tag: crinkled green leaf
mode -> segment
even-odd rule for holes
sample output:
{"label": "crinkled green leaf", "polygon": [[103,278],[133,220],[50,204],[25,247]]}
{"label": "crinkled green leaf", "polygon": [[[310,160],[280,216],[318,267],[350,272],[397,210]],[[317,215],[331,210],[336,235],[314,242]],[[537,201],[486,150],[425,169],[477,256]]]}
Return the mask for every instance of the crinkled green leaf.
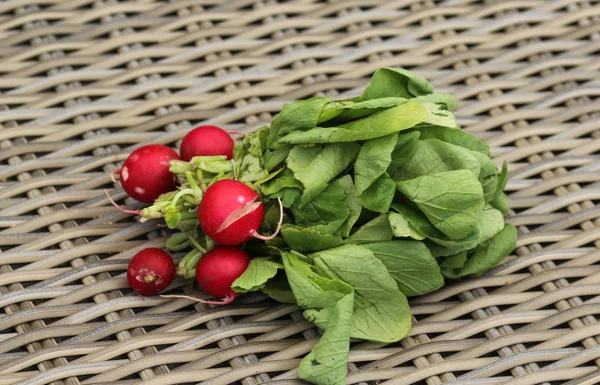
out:
{"label": "crinkled green leaf", "polygon": [[261,126],[254,134],[249,135],[245,135],[242,142],[245,154],[249,153],[255,157],[260,159],[262,157],[263,153],[266,148],[266,141],[268,136],[270,135],[269,128],[265,126]]}
{"label": "crinkled green leaf", "polygon": [[[333,307],[321,310],[321,312],[327,311],[328,325],[318,342],[307,356],[302,359],[298,368],[299,377],[304,380],[317,384],[330,385],[341,385],[346,384],[347,366],[350,342],[350,334],[352,326],[353,314],[354,294],[350,293],[341,298]],[[313,316],[317,318],[320,312],[313,310]]]}
{"label": "crinkled green leaf", "polygon": [[389,209],[394,197],[396,190],[396,183],[385,173],[375,180],[376,181],[362,193],[359,198],[362,205],[369,210],[380,213],[386,213]]}
{"label": "crinkled green leaf", "polygon": [[411,159],[406,166],[397,171],[395,175],[397,181],[412,179],[429,174],[434,174],[456,170],[469,170],[478,178],[481,166],[477,158],[472,155],[470,151],[461,147],[435,139],[419,140],[418,142],[417,149]]}
{"label": "crinkled green leaf", "polygon": [[351,232],[352,228],[358,219],[361,213],[362,209],[362,205],[360,201],[356,195],[356,191],[352,179],[349,175],[345,175],[336,181],[343,187],[345,195],[345,204],[348,209],[348,217],[344,223],[341,228],[341,236],[347,238]]}
{"label": "crinkled green leaf", "polygon": [[457,101],[453,95],[447,94],[434,93],[431,94],[419,96],[413,99],[415,101],[421,103],[432,103],[442,105],[440,107],[452,112],[456,109]]}
{"label": "crinkled green leaf", "polygon": [[382,214],[362,226],[349,236],[345,243],[367,243],[383,241],[390,241],[393,237],[393,233],[388,218],[386,214]]}
{"label": "crinkled green leaf", "polygon": [[485,242],[478,247],[473,254],[469,255],[463,267],[459,269],[446,269],[442,270],[445,276],[449,278],[455,279],[467,276],[480,276],[499,263],[516,247],[517,231],[513,225],[507,224],[504,228],[490,240]]}
{"label": "crinkled green leaf", "polygon": [[427,237],[421,233],[416,229],[406,220],[402,214],[393,212],[389,212],[388,215],[389,222],[394,236],[397,237],[406,237],[411,238],[417,240],[422,240]]}
{"label": "crinkled green leaf", "polygon": [[266,145],[267,148],[277,148],[277,140],[290,133],[296,131],[302,131],[316,127],[320,113],[324,106],[332,100],[330,98],[320,97],[316,97],[305,100],[297,101],[283,106],[281,110],[272,120],[270,133]]}
{"label": "crinkled green leaf", "polygon": [[280,139],[280,143],[301,144],[329,143],[344,142],[353,142],[372,139],[398,132],[411,128],[419,123],[423,122],[427,115],[427,110],[418,103],[411,102],[379,111],[369,116],[341,125],[333,127],[319,127],[301,132],[293,132]]}
{"label": "crinkled green leaf", "polygon": [[498,171],[496,163],[487,156],[475,151],[468,151],[476,158],[480,165],[480,172],[478,178],[479,182],[481,183],[485,201],[488,202],[492,200],[496,197],[497,193],[498,177]]}
{"label": "crinkled green leaf", "polygon": [[330,181],[332,180],[353,163],[360,149],[359,143],[336,143],[334,144],[318,145],[311,147],[296,146],[290,153],[286,161],[288,166],[293,172],[296,179],[301,182],[304,187],[304,191],[301,200],[301,205],[308,203],[326,189]]}
{"label": "crinkled green leaf", "polygon": [[300,307],[306,309],[314,308],[318,309],[325,308],[331,308],[346,295],[354,292],[352,286],[338,279],[323,276],[317,273],[314,266],[298,257],[297,253],[283,252],[281,254],[288,282]]}
{"label": "crinkled green leaf", "polygon": [[303,227],[292,225],[284,225],[281,230],[281,234],[284,239],[291,249],[304,253],[305,252],[312,252],[338,246],[344,242],[339,235],[326,234],[309,227]]}
{"label": "crinkled green leaf", "polygon": [[433,87],[426,79],[410,71],[400,68],[393,68],[385,67],[377,70],[373,75],[369,84],[366,88],[360,100],[365,100],[389,97],[395,97],[410,98],[433,93]]}
{"label": "crinkled green leaf", "polygon": [[234,281],[231,286],[234,291],[239,293],[243,293],[251,291],[256,291],[262,289],[267,281],[275,276],[278,270],[284,267],[282,264],[277,262],[270,258],[266,257],[260,257],[258,258],[253,258],[243,274]]}
{"label": "crinkled green leaf", "polygon": [[411,315],[407,299],[402,293],[382,262],[369,250],[358,245],[345,245],[335,248],[321,251],[310,255],[319,271],[323,271],[326,275],[338,278],[353,287],[355,291],[354,302],[354,311],[352,326],[351,337],[378,342],[394,342],[398,341],[407,335],[411,328]]}
{"label": "crinkled green leaf", "polygon": [[490,202],[491,205],[502,213],[502,215],[507,215],[510,209],[509,204],[508,196],[505,193],[501,192],[494,200]]}
{"label": "crinkled green leaf", "polygon": [[445,104],[437,103],[429,103],[420,101],[421,105],[427,109],[428,114],[423,124],[425,124],[443,127],[452,128],[458,128],[458,125],[454,116],[452,112],[448,111]]}
{"label": "crinkled green leaf", "polygon": [[508,177],[508,171],[507,164],[505,161],[502,166],[502,169],[498,177],[496,195],[494,198],[498,195],[503,192],[506,186]]}
{"label": "crinkled green leaf", "polygon": [[354,178],[357,194],[360,195],[376,181],[379,177],[383,175],[390,164],[392,159],[391,156],[397,142],[398,134],[391,134],[385,136],[369,140],[364,143],[360,149],[354,165]]}
{"label": "crinkled green leaf", "polygon": [[179,211],[175,208],[170,208],[166,210],[165,215],[165,221],[167,225],[170,229],[173,229],[177,227],[181,219],[181,215]]}
{"label": "crinkled green leaf", "polygon": [[290,207],[300,199],[304,188],[301,182],[296,179],[293,172],[289,169],[286,168],[274,178],[266,182],[262,183],[259,187],[260,192],[264,195],[270,198],[281,198],[285,207]]}
{"label": "crinkled green leaf", "polygon": [[410,162],[417,150],[419,142],[420,132],[416,131],[406,133],[402,133],[398,136],[396,145],[391,156],[391,161],[387,171],[393,180],[399,180],[405,166]]}
{"label": "crinkled green leaf", "polygon": [[[462,251],[460,253],[446,257],[442,261],[439,265],[441,269],[443,275],[446,276],[447,274],[447,270],[461,269],[465,264],[467,260],[467,251]],[[452,273],[450,270],[450,275]]]}
{"label": "crinkled green leaf", "polygon": [[342,101],[332,101],[325,106],[319,118],[319,125],[326,123],[322,125],[330,126],[339,125],[368,116],[383,109],[393,107],[408,102],[409,99],[397,97],[387,97],[361,101],[346,100]]}
{"label": "crinkled green leaf", "polygon": [[399,191],[418,206],[437,229],[452,239],[460,239],[466,237],[474,230],[484,205],[484,199],[481,185],[471,171],[465,170],[458,170],[421,176],[417,178],[397,183]]}
{"label": "crinkled green leaf", "polygon": [[[465,241],[465,239],[461,240],[453,240],[449,238],[434,226],[431,223],[425,215],[416,205],[411,202],[405,201],[396,201],[390,206],[396,211],[401,214],[404,219],[419,233],[424,235],[428,239],[445,246],[449,247],[458,245]],[[476,240],[476,236],[471,236],[470,240]]]}
{"label": "crinkled green leaf", "polygon": [[[335,385],[343,385],[345,382],[352,324],[354,289],[348,284],[340,280],[324,277],[315,272],[313,266],[299,259],[295,254],[283,252],[282,257],[288,281],[299,306],[307,310],[305,316],[324,330],[324,334],[311,352],[301,362],[299,369],[300,378],[320,384]],[[326,318],[328,322],[324,324],[320,319],[326,311]]]}
{"label": "crinkled green leaf", "polygon": [[438,139],[445,142],[460,146],[467,149],[483,153],[488,156],[490,156],[489,146],[485,143],[479,140],[471,134],[461,129],[451,129],[449,128],[431,125],[425,125],[414,128],[414,130],[419,131],[421,135],[420,137],[422,140],[431,139]]}
{"label": "crinkled green leaf", "polygon": [[502,213],[490,205],[486,205],[477,222],[476,229],[466,238],[461,241],[449,241],[442,239],[429,238],[439,245],[431,245],[430,248],[434,256],[449,256],[465,250],[469,250],[490,239],[503,229],[504,225],[504,221]]}
{"label": "crinkled green leaf", "polygon": [[346,205],[346,194],[344,186],[340,183],[339,179],[334,181],[319,195],[306,204],[301,207],[292,207],[292,211],[296,225],[304,227],[310,227],[315,230],[323,233],[332,234],[338,231],[347,219],[350,211]]}
{"label": "crinkled green leaf", "polygon": [[[260,159],[251,154],[248,153],[244,155],[241,165],[240,170],[237,170],[238,174],[238,180],[244,183],[255,182],[260,180],[268,176],[268,172],[262,168],[260,163]],[[231,161],[226,162],[231,166]]]}
{"label": "crinkled green leaf", "polygon": [[294,304],[297,302],[288,282],[284,270],[279,270],[275,277],[267,281],[261,291],[268,296],[273,299],[279,302],[283,303],[287,303]]}
{"label": "crinkled green leaf", "polygon": [[284,145],[274,150],[268,149],[264,152],[262,159],[263,159],[263,166],[266,171],[270,172],[277,167],[283,163],[286,158],[293,147],[292,145]]}
{"label": "crinkled green leaf", "polygon": [[400,290],[407,296],[412,296],[424,294],[438,289],[443,286],[444,281],[435,258],[431,254],[426,246],[421,242],[410,240],[397,240],[393,241],[373,243],[360,245],[371,250],[374,254],[385,266],[390,274],[395,280]]}

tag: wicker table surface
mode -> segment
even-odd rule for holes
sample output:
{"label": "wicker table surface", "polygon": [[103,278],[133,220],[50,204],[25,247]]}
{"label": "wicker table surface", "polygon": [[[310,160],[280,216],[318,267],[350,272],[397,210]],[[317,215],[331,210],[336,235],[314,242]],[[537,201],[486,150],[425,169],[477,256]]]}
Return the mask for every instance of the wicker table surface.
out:
{"label": "wicker table surface", "polygon": [[0,3],[0,376],[0,384],[186,384],[301,384],[296,369],[300,359],[311,349],[318,334],[295,307],[252,296],[226,307],[210,308],[182,299],[141,298],[129,290],[124,274],[128,259],[142,248],[163,245],[168,232],[155,221],[141,223],[109,206],[103,188],[128,207],[137,207],[108,176],[135,146],[152,142],[176,145],[190,127],[202,122],[243,130],[268,122],[283,103],[315,95],[352,96],[360,92],[375,69],[384,66],[403,66],[429,78],[439,92],[452,92],[460,101],[457,115],[463,127],[489,143],[496,161],[509,163],[510,176],[507,188],[512,206],[508,220],[519,227],[518,247],[505,263],[483,278],[468,280],[412,301],[416,327],[401,343],[384,346],[364,342],[352,345],[348,384],[600,384],[600,284],[600,146],[600,2],[592,0],[356,0],[334,1],[189,0],[183,1],[19,0]]}

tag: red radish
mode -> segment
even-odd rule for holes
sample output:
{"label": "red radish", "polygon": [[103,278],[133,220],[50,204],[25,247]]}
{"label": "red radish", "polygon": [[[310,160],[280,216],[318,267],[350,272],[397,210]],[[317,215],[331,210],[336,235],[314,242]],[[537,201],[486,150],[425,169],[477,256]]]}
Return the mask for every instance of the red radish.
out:
{"label": "red radish", "polygon": [[196,268],[196,279],[200,288],[206,293],[215,297],[223,299],[224,302],[218,304],[226,304],[232,302],[238,294],[231,287],[232,283],[243,274],[250,262],[248,255],[243,250],[233,247],[217,246],[206,253],[199,261]]}
{"label": "red radish", "polygon": [[168,286],[174,278],[175,272],[175,266],[171,257],[164,250],[157,248],[146,248],[135,255],[129,263],[127,273],[127,279],[132,289],[138,293],[144,295],[151,295],[156,294]]}
{"label": "red radish", "polygon": [[174,159],[179,160],[180,158],[174,150],[166,146],[158,144],[151,144],[139,148],[133,151],[125,161],[122,168],[117,172],[120,176],[120,181],[123,188],[128,195],[138,201],[146,203],[152,203],[162,194],[175,190],[176,184],[176,176],[169,171],[170,165],[170,161]]}
{"label": "red radish", "polygon": [[246,185],[238,181],[230,179],[222,179],[208,187],[204,194],[198,210],[198,218],[202,230],[217,243],[225,245],[238,245],[257,235],[256,231],[260,227],[264,214],[264,204],[258,200],[259,194]]}
{"label": "red radish", "polygon": [[218,127],[210,125],[196,127],[183,138],[180,148],[181,159],[189,162],[194,156],[208,156],[225,155],[229,161],[233,156],[234,142],[229,133]]}

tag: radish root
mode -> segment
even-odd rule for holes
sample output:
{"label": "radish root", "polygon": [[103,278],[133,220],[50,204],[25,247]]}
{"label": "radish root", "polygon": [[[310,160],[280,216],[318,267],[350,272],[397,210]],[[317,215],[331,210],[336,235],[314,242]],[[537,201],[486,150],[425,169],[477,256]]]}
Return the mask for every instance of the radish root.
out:
{"label": "radish root", "polygon": [[279,233],[282,225],[284,212],[283,205],[281,200],[279,197],[277,198],[280,210],[280,215],[278,223],[275,232],[271,235],[270,236],[266,236],[262,235],[255,231],[252,235],[256,238],[265,241],[271,240],[275,238]]}
{"label": "radish root", "polygon": [[246,134],[247,133],[235,130],[224,130],[229,134],[238,135],[242,136]]}
{"label": "radish root", "polygon": [[114,183],[118,183],[119,182],[115,179],[115,175],[120,173],[121,170],[120,169],[116,169],[110,172],[110,178]]}
{"label": "radish root", "polygon": [[131,210],[125,209],[116,203],[111,197],[106,189],[104,191],[106,196],[113,206],[117,208],[120,211],[127,214],[136,215],[140,215],[141,217],[141,211],[137,210]]}
{"label": "radish root", "polygon": [[196,302],[207,304],[223,306],[231,303],[235,300],[236,296],[226,297],[221,300],[223,301],[211,301],[203,300],[199,298],[181,294],[172,294],[168,295],[160,295],[161,298],[174,298],[187,299]]}

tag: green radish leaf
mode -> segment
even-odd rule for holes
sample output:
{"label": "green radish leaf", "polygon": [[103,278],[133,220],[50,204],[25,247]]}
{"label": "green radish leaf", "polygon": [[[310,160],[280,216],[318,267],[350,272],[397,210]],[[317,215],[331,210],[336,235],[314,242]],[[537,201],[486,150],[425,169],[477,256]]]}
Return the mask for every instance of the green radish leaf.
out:
{"label": "green radish leaf", "polygon": [[344,187],[338,180],[335,180],[319,195],[311,201],[299,208],[293,207],[291,208],[297,226],[309,227],[322,233],[333,234],[337,232],[347,219],[349,215],[349,210],[346,204],[346,195]]}
{"label": "green radish leaf", "polygon": [[505,161],[502,166],[502,169],[498,176],[496,195],[494,198],[496,198],[499,194],[503,192],[505,188],[507,183],[508,175],[507,163]]}
{"label": "green radish leaf", "polygon": [[414,130],[420,132],[420,137],[422,140],[433,139],[437,139],[447,143],[453,144],[470,150],[479,152],[485,155],[490,156],[489,146],[485,143],[477,139],[476,137],[469,133],[460,129],[450,129],[446,127],[442,127],[433,125],[425,125],[421,126],[417,126]]}
{"label": "green radish leaf", "polygon": [[412,98],[433,93],[433,87],[426,79],[410,71],[400,68],[389,68],[385,67],[377,70],[373,75],[370,83],[366,88],[360,100],[366,100],[390,97]]}
{"label": "green radish leaf", "polygon": [[455,279],[467,276],[471,276],[476,277],[480,276],[499,263],[516,248],[517,232],[516,228],[513,225],[507,224],[502,230],[491,239],[483,243],[478,247],[474,251],[467,259],[463,267],[459,269],[443,269],[442,272],[448,278]]}
{"label": "green radish leaf", "polygon": [[479,177],[481,167],[477,158],[472,155],[470,151],[461,147],[435,139],[419,140],[416,151],[406,166],[399,170],[394,175],[397,181],[407,180],[417,178],[424,175],[433,174],[456,170],[468,170],[472,172],[476,178]]}
{"label": "green radish leaf", "polygon": [[397,183],[399,191],[418,206],[437,229],[452,239],[460,239],[466,237],[474,230],[484,206],[484,199],[481,185],[472,172],[465,170],[458,170],[421,176],[417,178]]}
{"label": "green radish leaf", "polygon": [[278,197],[282,199],[283,207],[290,207],[298,202],[302,194],[304,188],[301,182],[296,179],[293,173],[290,169],[287,168],[274,178],[266,182],[262,183],[259,187],[260,192],[264,195],[272,199],[274,199]]}
{"label": "green radish leaf", "polygon": [[[328,276],[335,277],[347,283],[355,290],[351,337],[377,342],[394,342],[398,341],[407,335],[411,328],[411,315],[407,299],[402,293],[382,262],[368,249],[357,245],[345,245],[322,251],[310,255],[317,269]],[[331,320],[327,325],[331,325]]]}
{"label": "green radish leaf", "polygon": [[398,240],[394,241],[373,243],[360,245],[372,251],[375,256],[384,264],[391,276],[395,279],[399,289],[407,296],[421,295],[441,288],[444,284],[444,280],[436,260],[431,254],[426,246],[421,242],[410,240]]}
{"label": "green radish leaf", "polygon": [[426,238],[426,236],[422,234],[416,229],[406,220],[402,214],[392,212],[388,212],[388,218],[394,237],[407,237],[412,238],[416,240],[422,240]]}
{"label": "green radish leaf", "polygon": [[389,209],[394,197],[396,190],[396,183],[386,174],[382,175],[368,188],[359,197],[361,203],[365,208],[374,212],[382,213],[386,213]]}
{"label": "green radish leaf", "polygon": [[[477,239],[477,233],[473,232],[463,239],[455,240],[449,238],[435,227],[431,223],[425,215],[420,211],[416,205],[405,201],[403,202],[394,202],[391,207],[399,213],[410,225],[414,229],[420,234],[424,235],[429,240],[441,246],[448,248],[458,248],[463,247],[470,248],[474,247],[478,244]],[[439,256],[435,252],[433,256]]]}
{"label": "green radish leaf", "polygon": [[333,308],[337,302],[345,296],[354,292],[352,286],[338,279],[327,277],[322,275],[316,271],[315,266],[299,258],[298,253],[290,252],[282,252],[281,254],[288,282],[296,299],[299,306],[304,309],[312,309]]}
{"label": "green radish leaf", "polygon": [[[270,174],[265,170],[263,169],[260,163],[260,159],[251,154],[248,153],[244,155],[241,165],[240,170],[238,170],[238,181],[245,183],[255,182],[265,178]],[[226,162],[231,166],[231,161]]]}
{"label": "green radish leaf", "polygon": [[316,127],[318,122],[319,116],[324,106],[332,100],[329,98],[319,97],[316,97],[305,100],[297,101],[283,106],[281,110],[272,120],[271,125],[270,134],[266,142],[266,148],[278,148],[277,141],[284,136],[292,132],[298,131],[302,131]]}
{"label": "green radish leaf", "polygon": [[503,216],[507,215],[509,211],[509,202],[508,197],[505,193],[501,192],[494,200],[490,202],[491,206],[492,206],[501,212]]}
{"label": "green radish leaf", "polygon": [[412,132],[403,133],[398,136],[396,145],[391,155],[391,161],[387,171],[393,180],[400,180],[400,176],[403,171],[403,169],[410,161],[412,159],[418,148],[420,134],[417,130]]}
{"label": "green radish leaf", "polygon": [[479,182],[481,183],[484,194],[484,198],[486,202],[493,200],[497,196],[498,178],[498,169],[496,163],[486,156],[478,152],[470,151],[471,155],[475,157],[479,163],[480,167],[480,172],[478,178]]}
{"label": "green radish leaf", "polygon": [[181,220],[181,215],[179,211],[175,208],[170,208],[166,210],[165,215],[165,221],[169,229],[173,229],[176,228]]}
{"label": "green radish leaf", "polygon": [[357,221],[360,216],[362,209],[362,205],[360,201],[356,195],[356,191],[352,179],[350,175],[346,175],[335,181],[340,184],[344,190],[345,198],[345,204],[348,209],[348,216],[346,220],[341,227],[341,237],[347,238],[351,232],[352,228]]}
{"label": "green radish leaf", "polygon": [[382,214],[362,226],[352,234],[350,236],[346,241],[346,243],[357,243],[355,244],[388,241],[393,238],[393,233],[388,218],[386,214]]}
{"label": "green radish leaf", "polygon": [[[353,315],[354,294],[350,293],[341,298],[333,307],[321,310],[321,312],[327,312],[327,325],[332,325],[324,328],[324,333],[308,355],[302,360],[298,368],[299,377],[304,380],[317,384],[321,384],[342,385],[346,383],[348,354],[349,354],[350,338],[350,333],[352,325]],[[319,311],[312,311],[318,313],[312,317],[318,317]]]}
{"label": "green radish leaf", "polygon": [[324,334],[311,352],[301,362],[299,369],[300,378],[322,384],[340,385],[345,383],[351,331],[354,300],[354,289],[346,283],[338,279],[327,278],[316,273],[313,266],[301,260],[293,253],[282,252],[282,257],[288,281],[299,306],[307,310],[305,314],[309,320],[324,330]]}
{"label": "green radish leaf", "polygon": [[459,253],[445,258],[444,258],[439,265],[444,276],[452,275],[452,270],[459,269],[463,268],[467,260],[467,251],[463,251]]}
{"label": "green radish leaf", "polygon": [[263,161],[263,166],[266,171],[270,172],[280,165],[284,162],[294,145],[285,145],[273,150],[269,149],[265,150],[265,151],[262,157]]}
{"label": "green radish leaf", "polygon": [[295,250],[302,253],[307,252],[312,252],[338,246],[344,242],[339,235],[333,235],[324,233],[309,227],[303,227],[285,224],[287,225],[282,226],[281,233],[282,236],[291,249]]}
{"label": "green radish leaf", "polygon": [[458,128],[458,125],[454,116],[451,112],[447,110],[447,106],[445,104],[435,103],[431,103],[420,101],[421,105],[427,109],[428,113],[427,117],[423,124],[451,128],[451,129]]}
{"label": "green radish leaf", "polygon": [[366,141],[362,146],[359,152],[354,165],[354,177],[357,194],[360,195],[376,181],[379,177],[383,175],[390,164],[392,159],[391,156],[397,142],[398,134],[391,134]]}
{"label": "green radish leaf", "polygon": [[424,121],[427,115],[427,110],[418,103],[410,102],[398,106],[389,108],[375,113],[367,117],[334,127],[318,127],[302,132],[293,132],[280,139],[280,143],[299,144],[332,143],[343,142],[353,142],[372,139],[402,131],[411,128]]}
{"label": "green radish leaf", "polygon": [[268,296],[273,299],[279,302],[283,303],[296,304],[296,299],[291,289],[286,277],[284,270],[279,270],[275,277],[267,281],[261,291]]}
{"label": "green radish leaf", "polygon": [[479,244],[488,240],[494,236],[503,229],[504,225],[503,216],[501,212],[490,205],[486,205],[478,219],[476,228],[470,236],[460,242],[452,241],[448,241],[441,239],[429,238],[439,245],[430,245],[430,249],[434,256],[449,256],[463,251],[472,249]]}
{"label": "green radish leaf", "polygon": [[272,278],[276,275],[278,270],[283,268],[282,264],[274,261],[272,258],[264,257],[257,258],[253,258],[243,274],[234,281],[231,286],[235,292],[242,293],[259,290],[263,288],[268,280]]}
{"label": "green radish leaf", "polygon": [[457,105],[457,101],[455,97],[449,94],[443,94],[436,93],[432,94],[424,95],[414,98],[413,100],[422,104],[431,103],[439,105],[440,109],[447,110],[451,112],[455,110]]}
{"label": "green radish leaf", "polygon": [[330,182],[354,162],[358,153],[360,146],[356,143],[334,143],[336,144],[319,145],[308,147],[296,146],[290,153],[286,161],[288,166],[293,172],[296,179],[301,182],[304,187],[304,192],[302,196],[300,206],[308,203],[326,189]]}
{"label": "green radish leaf", "polygon": [[376,99],[360,101],[347,100],[341,101],[332,101],[325,106],[319,118],[319,126],[326,122],[325,126],[332,126],[342,124],[371,115],[376,112],[384,109],[397,106],[401,104],[407,103],[410,99],[395,97],[385,97]]}

